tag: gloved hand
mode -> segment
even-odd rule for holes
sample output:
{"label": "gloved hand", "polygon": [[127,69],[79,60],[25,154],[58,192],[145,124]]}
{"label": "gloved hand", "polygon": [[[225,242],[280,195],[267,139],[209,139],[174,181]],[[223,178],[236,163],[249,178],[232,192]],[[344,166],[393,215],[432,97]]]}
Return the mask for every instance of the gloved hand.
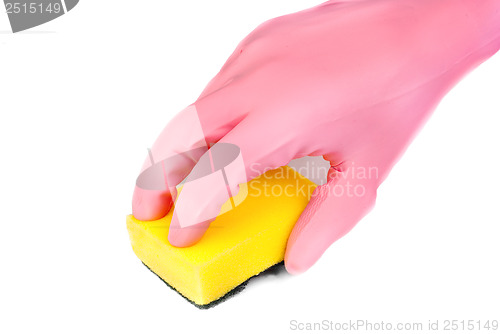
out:
{"label": "gloved hand", "polygon": [[[299,273],[308,269],[332,243],[347,233],[374,205],[378,187],[444,95],[466,74],[500,49],[500,0],[334,0],[304,11],[270,20],[259,26],[241,42],[220,71],[207,86],[196,102],[177,115],[159,136],[143,166],[145,171],[153,162],[176,156],[161,165],[167,186],[166,190],[150,190],[137,186],[133,197],[133,215],[142,220],[157,219],[167,214],[176,195],[175,186],[188,175],[202,155],[207,156],[218,144],[206,152],[206,143],[230,143],[240,147],[245,173],[234,173],[227,181],[232,195],[238,191],[238,185],[257,176],[267,170],[287,164],[290,160],[306,156],[322,156],[331,163],[327,183],[317,188],[290,235],[285,256],[285,266],[290,273]],[[227,199],[225,191],[210,191],[215,184],[208,181],[188,193],[181,193],[177,201],[168,238],[173,245],[182,247],[198,242],[209,225],[211,219],[205,219],[207,212],[213,215]]]}

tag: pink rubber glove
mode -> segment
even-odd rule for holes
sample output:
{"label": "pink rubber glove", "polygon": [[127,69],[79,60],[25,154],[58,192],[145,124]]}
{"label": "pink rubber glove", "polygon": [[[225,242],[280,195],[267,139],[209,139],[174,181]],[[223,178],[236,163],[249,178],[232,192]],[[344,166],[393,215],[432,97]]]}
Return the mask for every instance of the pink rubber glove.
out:
{"label": "pink rubber glove", "polygon": [[[155,143],[143,167],[144,172],[155,162],[164,161],[160,165],[167,187],[163,190],[137,186],[133,197],[133,213],[138,219],[151,220],[164,216],[170,209],[176,185],[188,175],[203,154],[205,165],[216,155],[217,144],[206,153],[206,143],[232,143],[241,149],[234,163],[225,170],[224,180],[229,187],[220,188],[221,174],[196,184],[178,197],[168,238],[172,244],[180,247],[191,245],[202,237],[211,220],[231,194],[235,194],[241,184],[272,168],[286,165],[290,160],[306,156],[323,156],[331,165],[327,184],[318,187],[294,228],[288,241],[285,259],[286,268],[291,274],[308,270],[332,243],[347,233],[374,205],[378,187],[442,98],[462,77],[500,49],[500,0],[347,0],[328,2],[308,10],[270,20],[259,26],[241,42],[218,74],[208,85],[196,102],[184,110],[168,124]],[[238,164],[244,165],[243,172],[238,171]]]}

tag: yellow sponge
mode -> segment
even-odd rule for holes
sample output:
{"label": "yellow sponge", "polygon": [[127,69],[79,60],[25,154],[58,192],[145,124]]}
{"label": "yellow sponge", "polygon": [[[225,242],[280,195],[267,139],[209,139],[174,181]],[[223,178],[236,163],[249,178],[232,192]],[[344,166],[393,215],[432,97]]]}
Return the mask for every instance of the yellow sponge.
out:
{"label": "yellow sponge", "polygon": [[283,260],[288,237],[294,224],[309,201],[310,196],[316,185],[290,168],[285,166],[265,173],[247,183],[246,191],[240,191],[233,202],[241,202],[237,207],[217,217],[200,241],[193,246],[182,248],[173,247],[167,240],[169,226],[172,216],[172,211],[164,218],[154,221],[139,221],[130,214],[127,218],[127,226],[134,252],[142,262],[174,289],[198,306],[205,306],[219,299],[252,277]]}

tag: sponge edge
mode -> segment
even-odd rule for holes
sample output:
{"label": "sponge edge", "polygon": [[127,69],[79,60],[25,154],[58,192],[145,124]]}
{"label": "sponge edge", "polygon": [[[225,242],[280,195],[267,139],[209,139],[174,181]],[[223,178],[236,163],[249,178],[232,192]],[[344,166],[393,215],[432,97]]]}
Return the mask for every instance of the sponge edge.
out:
{"label": "sponge edge", "polygon": [[217,217],[200,241],[193,246],[182,248],[173,247],[167,240],[169,226],[172,216],[172,210],[164,218],[154,221],[139,221],[130,214],[127,218],[127,227],[134,252],[142,262],[168,284],[189,300],[198,305],[207,305],[219,299],[252,277],[272,266],[283,261],[288,237],[295,223],[306,206],[316,185],[289,167],[285,166],[265,173],[247,183],[244,191],[240,190],[234,201],[240,203],[237,207]]}

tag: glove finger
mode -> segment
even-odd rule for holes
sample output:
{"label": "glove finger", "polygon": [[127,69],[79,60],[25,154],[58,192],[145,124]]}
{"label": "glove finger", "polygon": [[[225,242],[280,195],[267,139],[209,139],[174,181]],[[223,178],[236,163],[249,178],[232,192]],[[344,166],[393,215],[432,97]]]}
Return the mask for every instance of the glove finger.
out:
{"label": "glove finger", "polygon": [[[228,200],[239,192],[239,185],[261,174],[266,170],[275,168],[287,164],[291,159],[290,153],[283,149],[280,154],[275,152],[276,146],[264,144],[271,143],[279,144],[281,136],[275,131],[265,131],[262,127],[262,122],[256,123],[247,118],[216,144],[201,158],[188,177],[176,201],[168,238],[172,245],[182,247],[193,245],[200,240],[212,221],[221,213],[221,208],[229,206],[229,210],[238,204]],[[257,139],[256,133],[262,134]],[[255,128],[254,124],[258,124],[259,128]]]}
{"label": "glove finger", "polygon": [[295,225],[288,240],[285,256],[285,265],[288,272],[292,274],[299,274],[310,268],[321,256],[330,245],[350,231],[370,210],[374,206],[376,195],[376,187],[371,179],[356,179],[356,174],[352,169],[354,165],[346,169],[341,167],[331,167],[328,176],[328,182],[322,186],[318,186],[313,193],[310,201]]}
{"label": "glove finger", "polygon": [[169,211],[176,194],[176,186],[185,178],[202,155],[206,153],[211,143],[216,142],[235,127],[242,118],[235,110],[242,110],[242,115],[245,109],[242,107],[236,108],[234,103],[238,103],[234,89],[224,89],[197,101],[183,110],[170,121],[161,133],[150,150],[137,180],[132,203],[133,214],[139,220],[154,220],[165,216]]}

